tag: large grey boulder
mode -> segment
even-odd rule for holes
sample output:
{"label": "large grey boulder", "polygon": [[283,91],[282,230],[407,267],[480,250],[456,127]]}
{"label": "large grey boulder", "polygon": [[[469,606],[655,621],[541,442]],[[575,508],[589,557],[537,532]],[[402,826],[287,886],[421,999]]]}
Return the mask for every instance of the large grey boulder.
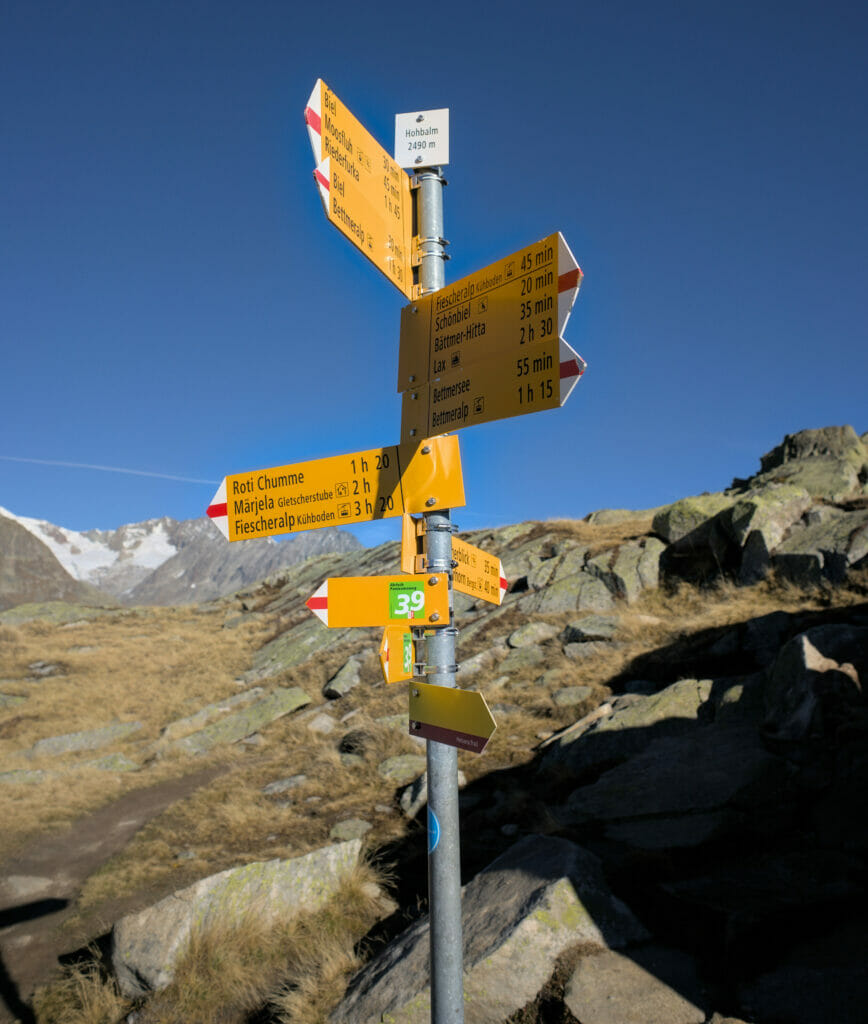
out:
{"label": "large grey boulder", "polygon": [[[621,948],[648,935],[626,906],[609,891],[599,859],[575,844],[560,838],[532,836],[524,837],[464,887],[462,904],[465,1024],[498,1024],[535,998],[552,973],[554,960],[568,947],[581,942],[601,948]],[[429,928],[427,916],[410,927],[355,976],[346,995],[329,1019],[334,1023],[376,1024],[385,1019],[406,1024],[426,1024],[430,1021]]]}
{"label": "large grey boulder", "polygon": [[325,630],[318,619],[311,615],[283,633],[260,649],[254,657],[252,668],[243,676],[247,682],[256,682],[279,675],[303,663],[313,654],[327,647],[333,647],[352,635],[349,629],[335,629]]}
{"label": "large grey boulder", "polygon": [[789,484],[771,484],[747,493],[721,514],[721,524],[724,531],[742,552],[738,575],[740,583],[751,583],[765,576],[771,564],[770,553],[777,549],[789,531],[812,505],[813,499],[805,489]]}
{"label": "large grey boulder", "polygon": [[361,679],[361,669],[360,658],[355,655],[350,657],[338,671],[328,681],[323,688],[323,696],[330,700],[337,699],[347,695],[350,691],[358,685]]}
{"label": "large grey boulder", "polygon": [[753,490],[741,497],[730,507],[725,523],[727,531],[738,546],[743,547],[752,532],[762,533],[768,551],[775,549],[783,539],[787,531],[813,503],[811,496],[802,488],[789,484],[772,484],[765,487]]}
{"label": "large grey boulder", "polygon": [[527,614],[551,614],[581,610],[604,612],[612,609],[615,603],[612,594],[603,581],[588,572],[582,571],[567,577],[557,579],[536,592],[524,595],[519,599],[518,606]]}
{"label": "large grey boulder", "polygon": [[593,512],[584,517],[589,524],[602,526],[619,524],[630,521],[652,518],[662,507],[657,507],[637,510],[625,509],[601,509]]}
{"label": "large grey boulder", "polygon": [[850,569],[868,562],[868,510],[847,511],[834,509],[818,520],[794,530],[772,553],[771,564],[779,573],[797,583],[815,586],[822,581],[843,582]]}
{"label": "large grey boulder", "polygon": [[159,748],[186,735],[203,728],[213,721],[218,719],[232,710],[243,707],[261,698],[264,691],[260,686],[252,688],[207,705],[201,708],[193,714],[169,723],[161,732],[160,738],[155,746]]}
{"label": "large grey boulder", "polygon": [[722,510],[731,506],[734,500],[733,496],[718,492],[683,498],[671,505],[663,507],[653,518],[652,527],[653,531],[667,542],[672,543],[692,534],[718,514]]}
{"label": "large grey boulder", "polygon": [[703,1024],[706,1018],[702,988],[693,958],[678,950],[652,945],[631,951],[629,955],[610,950],[587,954],[580,959],[565,987],[564,1003],[576,1019],[585,1024]]}
{"label": "large grey boulder", "polygon": [[625,762],[604,773],[595,783],[575,789],[558,813],[565,824],[584,825],[601,822],[610,837],[644,849],[690,848],[701,844],[747,822],[757,822],[770,814],[788,795],[789,772],[786,763],[762,748],[755,726],[738,724],[730,726],[714,725],[693,728],[688,734],[657,739]]}
{"label": "large grey boulder", "polygon": [[591,716],[565,731],[546,750],[540,762],[540,771],[560,777],[567,776],[579,779],[612,767],[648,747],[650,741],[665,736],[677,736],[694,729],[701,708],[710,697],[712,680],[679,680],[654,695],[631,694],[616,698],[602,715]]}
{"label": "large grey boulder", "polygon": [[800,741],[827,735],[851,716],[847,711],[863,701],[862,684],[868,677],[868,628],[842,625],[829,625],[812,628],[795,637],[784,645],[770,671],[764,695],[765,709],[764,729],[767,736],[778,741]]}
{"label": "large grey boulder", "polygon": [[194,928],[206,929],[210,923],[230,924],[241,920],[246,913],[268,920],[286,918],[303,910],[315,910],[326,902],[357,862],[361,841],[355,840],[321,849],[300,858],[253,863],[211,876],[175,893],[143,911],[123,917],[112,929],[112,967],[121,991],[127,998],[134,998],[165,987],[172,981],[178,961],[185,950]]}
{"label": "large grey boulder", "polygon": [[558,627],[551,623],[537,620],[528,622],[513,631],[507,639],[507,643],[510,648],[522,648],[543,643],[558,634]]}

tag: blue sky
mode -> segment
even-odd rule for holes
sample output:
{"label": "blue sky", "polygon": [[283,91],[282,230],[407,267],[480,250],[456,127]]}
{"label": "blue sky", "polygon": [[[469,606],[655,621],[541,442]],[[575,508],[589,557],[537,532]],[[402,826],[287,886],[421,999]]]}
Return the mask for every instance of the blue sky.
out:
{"label": "blue sky", "polygon": [[[846,422],[868,431],[868,142],[866,136],[868,9],[856,3],[453,3],[426,5],[330,4],[6,0],[0,9],[0,506],[80,530],[163,516],[200,516],[224,474],[396,443],[401,403],[395,388],[402,295],[327,222],[317,193],[302,108],[319,76],[390,151],[396,112],[449,107],[451,163],[444,200],[448,282],[473,272],[556,230],[563,232],[586,276],[564,336],[590,367],[564,408],[463,430],[460,437],[468,505],[453,516],[465,530],[533,518],[580,517],[597,507],[652,507],[756,472],[759,458],[791,431]],[[398,537],[396,519],[355,528],[364,544]],[[153,477],[46,464],[131,468]]]}

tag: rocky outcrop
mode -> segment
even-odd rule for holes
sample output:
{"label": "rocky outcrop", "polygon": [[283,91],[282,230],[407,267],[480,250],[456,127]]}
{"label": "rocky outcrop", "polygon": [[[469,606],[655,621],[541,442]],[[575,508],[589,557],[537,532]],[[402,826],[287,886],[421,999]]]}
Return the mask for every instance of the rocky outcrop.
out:
{"label": "rocky outcrop", "polygon": [[834,502],[847,499],[857,493],[868,493],[868,452],[863,441],[851,426],[842,426],[805,430],[785,436],[783,442],[761,458],[761,471],[747,482],[754,486],[772,481],[789,483],[808,491],[811,495]]}
{"label": "rocky outcrop", "polygon": [[[463,891],[462,902],[465,1021],[469,1024],[499,1024],[534,999],[551,973],[551,965],[562,952],[577,942],[598,950],[623,948],[646,937],[645,929],[608,888],[598,858],[563,839],[530,836],[520,841],[473,879]],[[428,918],[421,918],[356,975],[345,997],[329,1017],[335,1024],[351,1020],[359,1024],[376,1024],[383,1020],[400,1021],[404,1024],[427,1024],[430,1018]]]}
{"label": "rocky outcrop", "polygon": [[868,450],[851,427],[812,429],[785,437],[784,442],[761,459],[762,471],[745,480],[736,480],[727,492],[684,499],[659,511],[653,519],[653,530],[669,543],[659,563],[666,576],[700,583],[725,574],[746,585],[758,581],[772,570],[803,586],[842,582],[852,569],[868,564],[868,511],[865,507],[865,496],[868,492]]}

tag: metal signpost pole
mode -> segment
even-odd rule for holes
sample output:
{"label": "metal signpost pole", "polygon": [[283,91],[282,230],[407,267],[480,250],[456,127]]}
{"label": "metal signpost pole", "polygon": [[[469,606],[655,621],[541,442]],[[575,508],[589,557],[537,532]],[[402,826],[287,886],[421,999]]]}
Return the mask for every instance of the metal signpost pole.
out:
{"label": "metal signpost pole", "polygon": [[[431,1024],[463,1024],[463,949],[461,911],[457,748],[434,741],[427,740],[429,909],[431,992]],[[452,531],[450,509],[425,513],[427,559],[426,570],[430,573],[448,573],[450,625],[436,630],[427,642],[428,683],[451,688],[455,687],[457,629],[453,626]],[[420,261],[419,282],[424,293],[435,291],[445,286],[445,240],[443,236],[443,177],[438,167],[417,172],[417,215]]]}

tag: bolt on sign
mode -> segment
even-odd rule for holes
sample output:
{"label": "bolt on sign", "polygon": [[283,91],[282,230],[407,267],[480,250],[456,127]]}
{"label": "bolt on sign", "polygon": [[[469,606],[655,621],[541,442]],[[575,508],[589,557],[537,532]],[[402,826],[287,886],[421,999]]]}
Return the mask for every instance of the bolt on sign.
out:
{"label": "bolt on sign", "polygon": [[403,626],[385,626],[379,652],[381,668],[384,680],[387,684],[410,680],[414,677],[415,646],[411,630]]}
{"label": "bolt on sign", "polygon": [[396,445],[267,469],[231,475],[223,479],[206,512],[230,542],[392,517],[404,514],[465,505],[458,439],[453,435],[436,437],[402,446]]}
{"label": "bolt on sign", "polygon": [[318,78],[304,111],[315,162],[314,175],[328,219],[409,299],[415,293],[411,258],[412,206],[408,175],[352,114],[322,80]]}
{"label": "bolt on sign", "polygon": [[407,580],[407,576],[339,577],[327,579],[306,602],[307,607],[328,627],[363,627],[395,625],[401,623],[415,626],[448,625],[450,620],[448,586],[448,577],[445,573]]}
{"label": "bolt on sign", "polygon": [[[501,604],[509,584],[504,575],[501,560],[485,552],[481,549],[453,535],[452,542],[453,572],[454,589],[470,596],[482,599],[497,605]],[[424,520],[405,515],[402,522],[401,568],[404,573],[419,574],[426,572],[427,557],[425,525]]]}
{"label": "bolt on sign", "polygon": [[535,346],[558,339],[563,333],[582,281],[582,273],[562,234],[557,232],[495,263],[433,293],[419,298],[401,310],[398,391],[412,388],[480,362],[525,356],[533,363]]}
{"label": "bolt on sign", "polygon": [[409,685],[409,734],[431,740],[476,753],[482,753],[497,727],[483,695],[477,691],[448,688],[413,680]]}
{"label": "bolt on sign", "polygon": [[557,408],[564,405],[586,368],[586,363],[563,339],[553,338],[516,355],[508,351],[500,355],[442,375],[436,380],[404,392],[402,400],[402,439],[406,444],[418,437],[444,430],[454,430],[491,421]]}

